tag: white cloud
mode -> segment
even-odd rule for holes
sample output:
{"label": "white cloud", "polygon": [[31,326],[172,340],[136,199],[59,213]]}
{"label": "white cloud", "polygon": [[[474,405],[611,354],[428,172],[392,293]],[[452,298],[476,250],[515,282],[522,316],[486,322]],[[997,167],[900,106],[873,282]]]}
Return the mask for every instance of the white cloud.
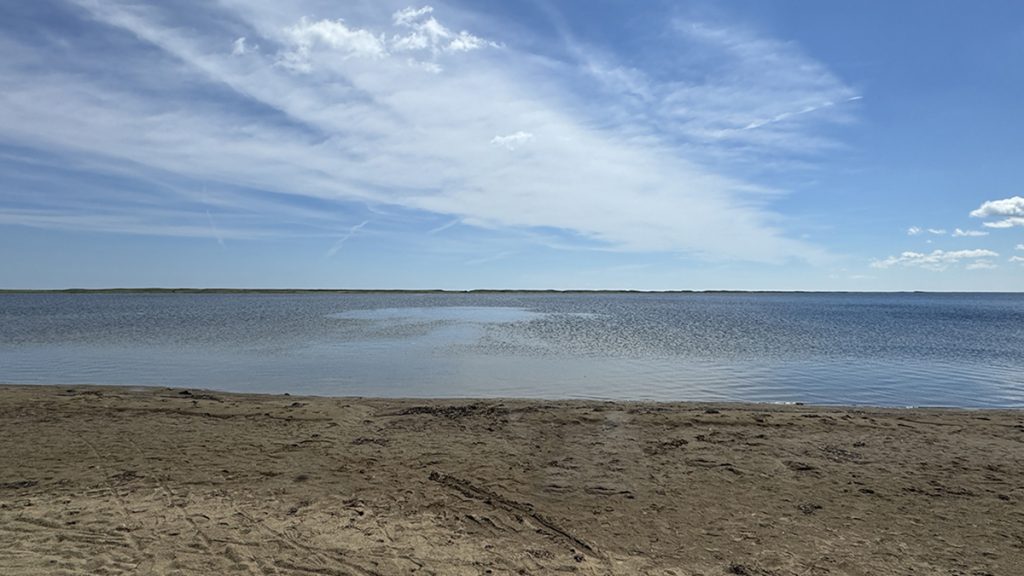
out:
{"label": "white cloud", "polygon": [[1013,256],[1009,258],[1009,262],[1020,262],[1024,263],[1024,257],[1018,256]]}
{"label": "white cloud", "polygon": [[435,54],[446,52],[464,52],[495,45],[464,30],[456,33],[442,24],[432,16],[433,9],[430,5],[418,9],[408,8],[395,12],[392,16],[393,24],[411,30],[406,35],[394,35],[389,42],[393,51],[405,51],[428,50]]}
{"label": "white cloud", "polygon": [[496,136],[490,140],[490,143],[496,145],[504,147],[509,150],[514,150],[518,147],[532,140],[535,136],[531,133],[522,131],[516,131],[518,132],[502,136]]}
{"label": "white cloud", "polygon": [[944,229],[939,229],[933,228],[923,229],[917,226],[913,226],[907,229],[907,234],[910,236],[914,236],[919,235],[925,232],[934,235],[944,235],[948,232]]}
{"label": "white cloud", "polygon": [[969,263],[965,267],[966,270],[987,270],[994,269],[998,268],[998,265],[988,260],[980,260]]}
{"label": "white cloud", "polygon": [[969,216],[980,218],[1003,217],[1003,219],[992,222],[986,222],[982,225],[988,228],[1002,229],[1020,226],[1024,226],[1024,197],[1016,196],[1013,197],[984,202],[981,206],[971,212]]}
{"label": "white cloud", "polygon": [[233,42],[232,55],[236,56],[240,56],[246,54],[248,50],[245,37],[239,37]]}
{"label": "white cloud", "polygon": [[953,234],[954,237],[977,237],[986,236],[990,233],[984,231],[972,230],[963,230],[959,228],[956,228]]}
{"label": "white cloud", "polygon": [[476,36],[472,35],[465,31],[460,31],[448,44],[447,49],[454,52],[463,52],[477,49],[489,45],[493,45]]}
{"label": "white cloud", "polygon": [[[826,68],[789,43],[724,28],[682,35],[714,54],[714,64],[695,72],[684,66],[665,71],[680,78],[635,74],[639,89],[656,101],[650,112],[620,94],[593,95],[584,107],[566,76],[584,71],[591,60],[583,50],[578,63],[566,64],[513,48],[462,53],[464,38],[422,8],[396,18],[382,11],[376,2],[345,3],[346,19],[308,20],[298,15],[313,12],[310,4],[225,2],[217,19],[195,18],[204,23],[236,18],[229,29],[245,29],[248,42],[281,47],[234,58],[223,48],[227,32],[176,25],[165,6],[74,0],[93,20],[129,33],[172,58],[151,58],[148,50],[124,62],[117,78],[55,69],[42,76],[25,70],[47,69],[51,55],[25,43],[0,60],[5,89],[0,94],[0,133],[6,141],[134,169],[157,183],[171,175],[216,183],[224,188],[264,190],[281,196],[314,199],[321,215],[336,213],[343,202],[439,214],[479,228],[520,231],[557,230],[559,243],[578,249],[666,251],[697,258],[774,262],[821,259],[823,250],[788,235],[762,186],[734,176],[727,165],[703,162],[713,156],[750,159],[825,146],[818,124],[852,119],[836,105],[743,130],[757,120],[852,98],[854,93]],[[458,62],[437,75],[410,69],[407,53],[394,57],[394,27],[400,27],[399,40],[417,32],[435,39],[440,62]],[[181,91],[204,80],[223,89],[214,101],[206,93],[132,91],[130,83],[184,72],[190,75]],[[484,143],[508,136],[509,125],[541,134],[516,154],[497,154]],[[236,238],[231,229],[248,230],[249,222],[232,220],[218,211],[218,225],[227,239]],[[137,192],[126,189],[89,199],[96,203]],[[225,91],[250,105],[230,107]],[[44,215],[22,216],[41,226],[48,221]],[[250,209],[244,194],[234,206]],[[420,51],[435,57],[429,41]]]}
{"label": "white cloud", "polygon": [[393,22],[397,25],[404,26],[413,26],[419,19],[432,13],[434,8],[428,5],[417,9],[410,7],[394,12],[392,15]]}
{"label": "white cloud", "polygon": [[950,251],[936,250],[930,253],[904,252],[898,256],[891,256],[883,260],[871,262],[872,267],[879,268],[889,268],[894,266],[919,267],[939,271],[947,269],[950,265],[954,265],[963,260],[974,260],[998,257],[998,253],[985,249]]}
{"label": "white cloud", "polygon": [[383,35],[376,35],[364,29],[351,28],[342,20],[323,20],[312,22],[303,17],[299,22],[284,29],[284,35],[288,45],[287,49],[281,52],[278,62],[287,68],[307,72],[311,69],[310,59],[315,48],[322,47],[335,54],[339,54],[343,58],[358,57],[380,58],[386,55],[387,51]]}
{"label": "white cloud", "polygon": [[1024,244],[1017,244],[1015,247],[1016,250],[1024,250]]}
{"label": "white cloud", "polygon": [[[278,54],[278,64],[295,71],[310,72],[314,68],[313,61],[319,56],[328,59],[339,55],[342,59],[356,57],[379,59],[403,52],[427,52],[432,59],[444,54],[470,51],[485,47],[497,47],[496,43],[485,40],[464,30],[456,33],[434,18],[432,7],[426,6],[418,9],[408,8],[393,13],[392,18],[393,25],[408,31],[389,36],[384,32],[374,32],[369,29],[351,26],[342,19],[311,21],[304,16],[298,23],[285,28],[283,42],[286,47]],[[409,59],[408,63],[414,67],[437,73],[443,69],[437,62]]]}
{"label": "white cloud", "polygon": [[1008,198],[984,202],[981,206],[970,213],[970,216],[980,218],[996,216],[1024,216],[1024,197],[1015,196]]}
{"label": "white cloud", "polygon": [[989,228],[1003,229],[1019,226],[1024,226],[1024,217],[1012,217],[993,222],[986,222],[982,225]]}

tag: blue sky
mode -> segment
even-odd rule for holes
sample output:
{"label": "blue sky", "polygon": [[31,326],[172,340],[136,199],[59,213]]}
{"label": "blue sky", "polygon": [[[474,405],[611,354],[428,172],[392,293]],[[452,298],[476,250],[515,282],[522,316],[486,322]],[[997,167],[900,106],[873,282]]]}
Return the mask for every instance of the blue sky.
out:
{"label": "blue sky", "polygon": [[221,0],[216,2],[123,2],[111,0],[43,0],[0,5],[0,288],[140,286],[258,287],[915,290],[1021,290],[1024,286],[1024,113],[1024,6],[1017,2],[815,2],[791,1],[688,2],[442,2]]}

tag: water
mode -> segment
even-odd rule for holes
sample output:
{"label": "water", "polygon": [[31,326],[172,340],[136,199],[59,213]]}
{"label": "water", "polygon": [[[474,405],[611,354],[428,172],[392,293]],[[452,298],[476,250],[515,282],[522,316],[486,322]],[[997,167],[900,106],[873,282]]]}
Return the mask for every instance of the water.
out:
{"label": "water", "polygon": [[297,295],[235,294],[0,294],[0,382],[178,386],[254,392],[405,397],[506,397],[793,402],[906,406],[1024,407],[1024,295],[992,294],[338,294]]}

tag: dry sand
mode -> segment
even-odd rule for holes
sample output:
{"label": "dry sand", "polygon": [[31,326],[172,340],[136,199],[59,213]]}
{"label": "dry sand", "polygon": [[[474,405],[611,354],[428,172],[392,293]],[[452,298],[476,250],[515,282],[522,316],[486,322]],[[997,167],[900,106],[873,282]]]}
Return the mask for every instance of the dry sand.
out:
{"label": "dry sand", "polygon": [[857,410],[796,406],[507,401],[433,401],[238,395],[164,389],[20,387],[0,387],[0,574],[266,574],[289,575],[495,574],[854,575],[1024,575],[1024,411]]}

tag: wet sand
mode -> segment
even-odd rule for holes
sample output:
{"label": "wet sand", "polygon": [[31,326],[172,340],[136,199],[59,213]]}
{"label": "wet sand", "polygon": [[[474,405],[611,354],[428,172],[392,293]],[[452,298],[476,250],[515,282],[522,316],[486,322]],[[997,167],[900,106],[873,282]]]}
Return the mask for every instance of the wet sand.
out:
{"label": "wet sand", "polygon": [[248,574],[307,575],[477,574],[854,575],[904,574],[966,576],[1024,574],[1024,412],[826,408],[802,406],[506,401],[397,400],[236,395],[191,390],[0,386],[0,574]]}

